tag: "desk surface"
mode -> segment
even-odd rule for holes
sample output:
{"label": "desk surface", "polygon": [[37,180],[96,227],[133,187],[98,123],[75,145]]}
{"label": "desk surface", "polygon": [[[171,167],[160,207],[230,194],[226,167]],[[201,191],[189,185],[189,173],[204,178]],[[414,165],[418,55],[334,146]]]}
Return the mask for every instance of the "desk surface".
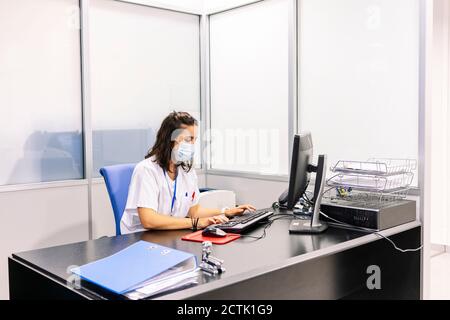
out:
{"label": "desk surface", "polygon": [[[223,286],[247,279],[294,263],[298,263],[299,259],[309,259],[317,255],[325,255],[330,252],[342,250],[380,239],[374,235],[352,230],[330,227],[325,233],[314,235],[297,235],[289,234],[288,229],[291,218],[285,217],[274,222],[266,231],[266,237],[262,239],[241,238],[226,245],[213,245],[213,255],[224,260],[225,273],[214,277],[199,272],[199,284],[182,290],[157,296],[157,298],[170,299],[188,298],[195,295],[213,290],[219,286]],[[69,276],[67,270],[69,266],[82,265],[108,256],[140,240],[152,242],[193,253],[201,260],[201,243],[183,241],[180,237],[192,231],[186,230],[175,231],[150,231],[106,238],[12,254],[13,258],[43,273],[47,276],[64,283]],[[388,235],[419,226],[418,221],[388,230]],[[95,293],[85,288],[84,296],[97,299],[102,297],[103,293]],[[262,235],[263,226],[258,227],[246,234],[256,236]]]}

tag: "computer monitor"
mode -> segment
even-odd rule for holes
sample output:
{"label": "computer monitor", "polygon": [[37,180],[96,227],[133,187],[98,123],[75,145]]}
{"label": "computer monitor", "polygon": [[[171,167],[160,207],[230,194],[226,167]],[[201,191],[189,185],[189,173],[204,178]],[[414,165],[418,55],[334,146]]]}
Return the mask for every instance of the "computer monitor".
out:
{"label": "computer monitor", "polygon": [[310,175],[309,166],[311,162],[313,154],[313,148],[311,134],[307,133],[308,134],[296,134],[294,138],[292,151],[292,155],[290,171],[289,186],[287,200],[287,210],[293,210],[295,206],[306,190],[310,180]]}
{"label": "computer monitor", "polygon": [[307,221],[299,219],[294,219],[291,223],[289,230],[292,233],[319,233],[325,231],[328,225],[320,220],[320,206],[325,182],[326,170],[326,155],[319,155],[317,165],[313,165],[312,161],[313,157],[313,147],[311,133],[304,134],[296,134],[294,137],[290,172],[289,187],[287,195],[287,204],[286,206],[288,210],[293,210],[302,195],[305,193],[310,180],[311,173],[315,171],[315,182],[313,198],[309,200],[313,203],[313,210],[311,219]]}

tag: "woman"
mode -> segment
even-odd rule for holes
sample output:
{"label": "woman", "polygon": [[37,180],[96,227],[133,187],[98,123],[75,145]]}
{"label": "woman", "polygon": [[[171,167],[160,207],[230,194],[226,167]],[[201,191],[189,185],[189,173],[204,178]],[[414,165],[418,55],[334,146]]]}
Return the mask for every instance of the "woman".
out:
{"label": "woman", "polygon": [[246,210],[255,211],[254,207],[250,205],[242,205],[235,208],[209,209],[201,207],[198,203],[199,193],[197,178],[193,165],[194,145],[197,138],[198,122],[187,112],[172,112],[163,121],[157,135],[155,144],[146,156],[144,160],[137,164],[134,170],[130,184],[128,197],[125,210],[121,220],[121,230],[122,234],[150,229],[154,230],[185,229],[192,228],[194,223],[199,228],[203,228],[211,224],[221,223],[228,220],[226,216],[240,215]]}

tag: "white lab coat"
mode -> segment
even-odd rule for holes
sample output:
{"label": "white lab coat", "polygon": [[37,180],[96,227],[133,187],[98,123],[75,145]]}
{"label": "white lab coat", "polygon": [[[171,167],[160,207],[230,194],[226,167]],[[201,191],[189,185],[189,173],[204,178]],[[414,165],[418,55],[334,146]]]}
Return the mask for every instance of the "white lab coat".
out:
{"label": "white lab coat", "polygon": [[144,160],[138,163],[135,168],[131,179],[126,206],[120,223],[121,233],[124,234],[145,230],[141,224],[137,210],[138,207],[154,209],[157,213],[175,217],[186,217],[190,208],[198,203],[199,195],[197,176],[194,169],[186,173],[180,166],[178,169],[176,193],[172,211],[171,208],[175,181],[170,179],[169,175],[165,174],[163,169],[156,163],[153,157]]}

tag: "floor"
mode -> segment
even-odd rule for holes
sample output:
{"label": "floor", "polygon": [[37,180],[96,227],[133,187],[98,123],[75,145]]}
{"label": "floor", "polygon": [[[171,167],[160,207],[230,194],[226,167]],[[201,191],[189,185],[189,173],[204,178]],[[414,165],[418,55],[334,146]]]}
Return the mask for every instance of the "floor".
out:
{"label": "floor", "polygon": [[432,256],[430,266],[431,273],[430,276],[430,299],[437,300],[450,300],[450,253],[449,252],[445,253],[439,254]]}

